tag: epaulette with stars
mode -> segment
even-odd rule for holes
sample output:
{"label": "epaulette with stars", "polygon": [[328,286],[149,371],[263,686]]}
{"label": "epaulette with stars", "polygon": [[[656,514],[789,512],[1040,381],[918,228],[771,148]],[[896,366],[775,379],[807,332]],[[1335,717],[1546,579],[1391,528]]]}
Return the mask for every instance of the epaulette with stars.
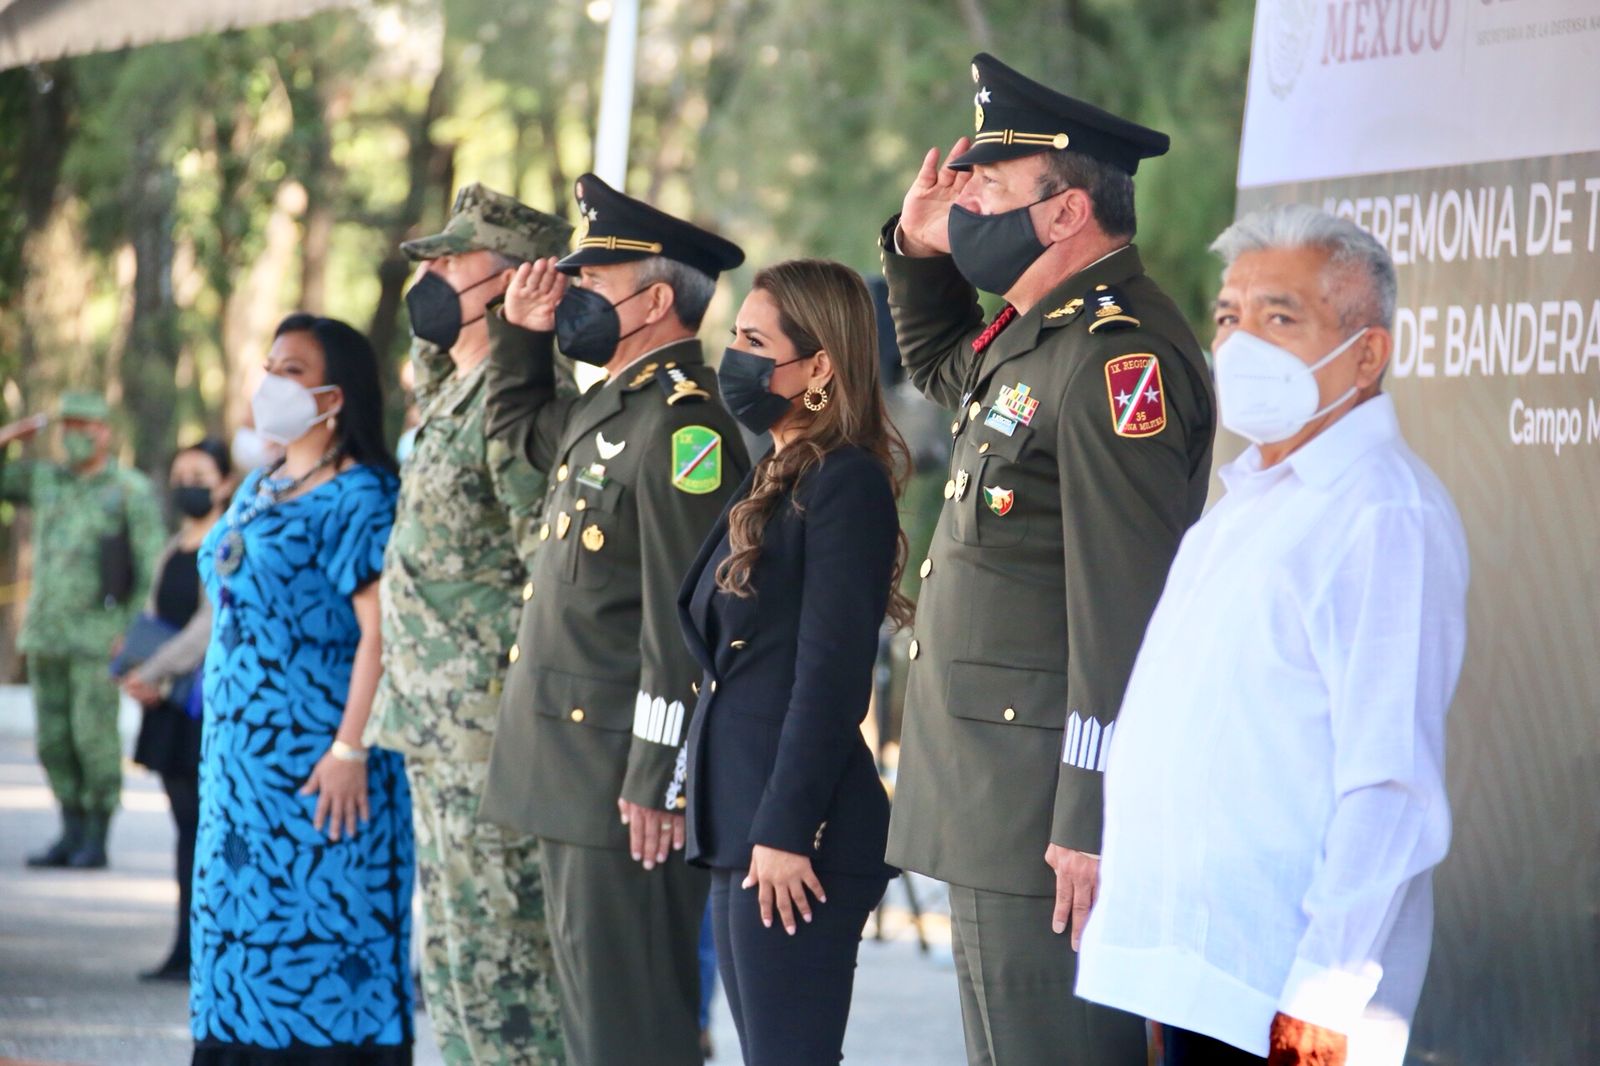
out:
{"label": "epaulette with stars", "polygon": [[669,362],[657,369],[653,375],[666,396],[666,402],[670,407],[682,402],[695,403],[711,400],[710,394],[703,389],[675,363]]}
{"label": "epaulette with stars", "polygon": [[1124,297],[1116,287],[1106,284],[1099,284],[1083,297],[1076,297],[1043,316],[1045,321],[1059,323],[1063,320],[1072,321],[1087,309],[1092,311],[1089,321],[1088,332],[1093,334],[1105,331],[1138,328],[1141,324],[1140,320],[1126,313]]}

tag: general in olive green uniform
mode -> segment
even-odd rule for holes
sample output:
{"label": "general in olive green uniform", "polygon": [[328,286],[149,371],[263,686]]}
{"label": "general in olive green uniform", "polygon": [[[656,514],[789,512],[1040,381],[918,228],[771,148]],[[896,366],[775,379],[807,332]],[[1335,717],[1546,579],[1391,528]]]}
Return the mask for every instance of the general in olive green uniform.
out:
{"label": "general in olive green uniform", "polygon": [[[1140,1020],[1074,999],[1075,959],[1067,936],[1050,933],[1056,877],[1043,858],[1049,843],[1097,856],[1101,829],[1102,772],[1127,676],[1179,542],[1205,501],[1213,423],[1209,378],[1197,343],[1172,301],[1146,276],[1137,250],[1127,243],[1068,277],[1022,315],[1008,306],[987,329],[973,288],[946,254],[914,259],[896,252],[896,219],[883,235],[884,264],[898,339],[910,377],[929,398],[955,412],[946,500],[922,573],[888,861],[949,882],[969,1060],[987,1066],[1097,1063],[1128,1066],[1146,1061]],[[972,68],[979,126],[974,146],[954,167],[1018,158],[1065,146],[1131,174],[1140,157],[1164,152],[1167,138],[1054,93],[981,55]]]}
{"label": "general in olive green uniform", "polygon": [[[449,350],[416,337],[411,352],[420,424],[403,472],[394,528],[386,553],[381,592],[384,673],[364,741],[404,753],[412,800],[425,935],[422,983],[436,1038],[450,1066],[551,1066],[565,1061],[536,839],[477,818],[505,668],[533,552],[544,478],[485,433],[486,361],[469,362],[487,351],[483,332],[456,329],[458,339]],[[571,226],[474,183],[460,190],[445,232],[401,246],[416,261],[486,250],[527,261],[566,249]]]}
{"label": "general in olive green uniform", "polygon": [[[691,336],[649,352],[579,398],[558,397],[553,373],[554,335],[522,330],[493,315],[488,431],[552,479],[540,539],[493,745],[484,815],[540,837],[569,1055],[577,1066],[688,1066],[700,1063],[697,942],[709,886],[705,871],[690,868],[678,852],[650,871],[630,858],[628,830],[619,821],[618,797],[661,814],[684,808],[685,736],[699,670],[686,648],[676,616],[679,587],[697,549],[750,464],[735,423],[724,407],[698,341]],[[579,207],[588,225],[576,251],[558,264],[567,273],[661,256],[711,279],[744,260],[731,243],[611,190],[590,174],[578,182]],[[678,320],[680,334],[699,325]]]}
{"label": "general in olive green uniform", "polygon": [[166,536],[159,504],[148,478],[105,457],[89,423],[103,431],[110,415],[105,400],[96,394],[68,393],[61,398],[60,417],[68,423],[64,437],[69,466],[25,460],[6,463],[0,494],[5,500],[33,507],[31,589],[18,648],[27,658],[36,712],[37,751],[63,815],[63,835],[53,847],[29,860],[32,865],[103,865],[107,824],[120,799],[121,769],[117,687],[107,674],[111,651],[146,598],[153,568]]}

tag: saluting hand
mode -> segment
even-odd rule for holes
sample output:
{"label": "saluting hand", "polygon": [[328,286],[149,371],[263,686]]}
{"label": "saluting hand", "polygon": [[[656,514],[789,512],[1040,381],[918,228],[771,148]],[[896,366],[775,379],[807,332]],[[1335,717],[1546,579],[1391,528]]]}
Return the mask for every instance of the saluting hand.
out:
{"label": "saluting hand", "polygon": [[31,439],[49,424],[49,415],[41,413],[18,420],[0,428],[0,448],[17,441]]}
{"label": "saluting hand", "polygon": [[763,925],[771,929],[775,904],[786,933],[792,937],[796,932],[795,911],[809,924],[813,919],[807,893],[808,889],[820,904],[826,902],[825,894],[808,856],[761,845],[754,845],[748,874],[740,887],[744,889],[758,888],[759,904]]}
{"label": "saluting hand", "polygon": [[931,148],[925,156],[918,174],[904,198],[899,226],[900,250],[910,257],[925,257],[949,253],[948,220],[950,208],[958,199],[972,175],[970,171],[957,171],[948,167],[948,160],[966,151],[970,145],[968,137],[962,137],[952,147],[946,158],[946,164],[941,166],[938,148]]}
{"label": "saluting hand", "polygon": [[567,277],[555,268],[556,258],[550,257],[519,265],[507,291],[502,313],[507,321],[524,329],[536,332],[552,332],[555,325],[555,309],[566,290],[568,282]]}

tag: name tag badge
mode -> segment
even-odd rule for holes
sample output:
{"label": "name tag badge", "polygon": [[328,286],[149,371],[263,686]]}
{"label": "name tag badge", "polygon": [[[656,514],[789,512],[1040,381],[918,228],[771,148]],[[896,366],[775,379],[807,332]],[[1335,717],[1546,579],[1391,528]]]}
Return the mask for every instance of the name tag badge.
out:
{"label": "name tag badge", "polygon": [[985,425],[998,431],[1009,437],[1013,435],[1018,423],[1015,420],[995,410],[991,410],[985,420]]}

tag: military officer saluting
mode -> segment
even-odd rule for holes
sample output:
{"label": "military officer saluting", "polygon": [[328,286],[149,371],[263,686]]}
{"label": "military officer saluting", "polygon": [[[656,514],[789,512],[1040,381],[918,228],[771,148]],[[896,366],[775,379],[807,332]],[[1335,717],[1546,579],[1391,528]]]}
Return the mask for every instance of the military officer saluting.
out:
{"label": "military officer saluting", "polygon": [[[33,458],[0,463],[0,500],[33,506],[34,514],[32,585],[18,648],[27,658],[35,706],[39,758],[61,811],[63,831],[55,843],[28,858],[28,866],[98,868],[107,865],[106,842],[109,822],[120,801],[121,747],[118,731],[118,692],[106,669],[113,649],[144,601],[165,536],[160,507],[147,476],[113,459],[109,406],[101,394],[72,391],[62,395],[59,409],[65,465]],[[0,453],[13,442],[34,438],[49,422],[48,416],[33,416],[0,428]]]}
{"label": "military officer saluting", "polygon": [[[883,236],[884,269],[901,352],[911,379],[933,401],[956,410],[946,502],[925,561],[887,860],[948,881],[969,1062],[986,1066],[1144,1063],[1142,1021],[1074,999],[1075,945],[1094,893],[1101,826],[1102,771],[1126,680],[1179,541],[1205,502],[1213,427],[1209,378],[1199,346],[1173,303],[1146,274],[1134,246],[1133,175],[1141,159],[1165,153],[1168,137],[1048,89],[983,54],[971,65],[977,133],[956,143],[942,168],[933,149]],[[1002,295],[1007,305],[986,327],[974,288]]]}
{"label": "military officer saluting", "polygon": [[[492,316],[488,432],[551,478],[544,520],[497,726],[482,814],[539,837],[569,1060],[576,1066],[688,1066],[700,1063],[697,940],[709,886],[707,875],[683,862],[685,737],[699,671],[678,630],[676,603],[680,582],[750,462],[695,336],[720,274],[744,261],[739,247],[611,189],[591,174],[575,188],[585,228],[572,255],[518,268],[500,316]],[[557,395],[552,360],[557,339],[564,355],[605,369],[606,381],[580,397]]]}
{"label": "military officer saluting", "polygon": [[420,266],[406,299],[413,333],[411,357],[421,421],[406,463],[380,590],[384,670],[364,740],[404,754],[411,793],[426,938],[421,976],[435,1035],[449,1066],[559,1066],[564,1060],[536,839],[477,818],[506,665],[534,547],[545,479],[485,432],[489,338],[484,321],[489,304],[503,294],[517,266],[566,247],[572,225],[476,183],[461,188],[443,232],[404,243],[401,249]]}

